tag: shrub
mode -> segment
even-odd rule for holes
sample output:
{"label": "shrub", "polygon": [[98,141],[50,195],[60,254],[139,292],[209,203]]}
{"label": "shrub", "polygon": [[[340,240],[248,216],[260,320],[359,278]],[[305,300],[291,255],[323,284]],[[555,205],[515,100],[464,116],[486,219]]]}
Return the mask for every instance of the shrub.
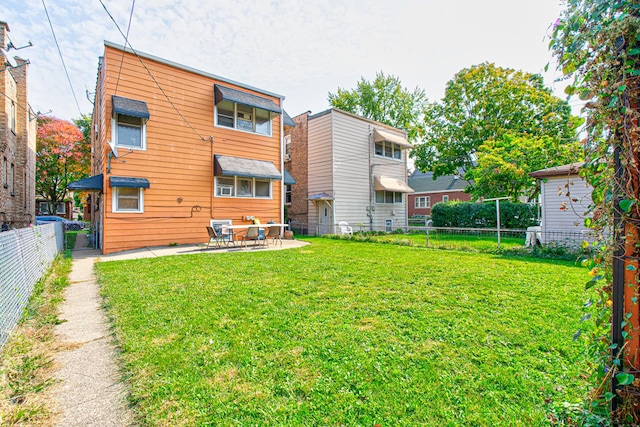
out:
{"label": "shrub", "polygon": [[[431,212],[434,227],[484,228],[497,228],[496,213],[495,203],[478,203],[455,201],[443,203],[438,203],[434,205]],[[500,201],[500,220],[502,228],[523,229],[537,224],[535,206],[523,203],[516,203],[505,201]]]}

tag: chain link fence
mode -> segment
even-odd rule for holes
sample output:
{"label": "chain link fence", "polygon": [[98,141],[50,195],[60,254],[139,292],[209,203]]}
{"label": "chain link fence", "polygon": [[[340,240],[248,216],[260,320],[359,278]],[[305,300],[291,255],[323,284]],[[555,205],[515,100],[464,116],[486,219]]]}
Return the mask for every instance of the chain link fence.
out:
{"label": "chain link fence", "polygon": [[31,296],[34,286],[47,270],[58,253],[64,249],[64,231],[61,223],[54,223],[34,227],[12,230],[0,233],[0,347],[4,346],[10,334],[20,319],[25,308]]}

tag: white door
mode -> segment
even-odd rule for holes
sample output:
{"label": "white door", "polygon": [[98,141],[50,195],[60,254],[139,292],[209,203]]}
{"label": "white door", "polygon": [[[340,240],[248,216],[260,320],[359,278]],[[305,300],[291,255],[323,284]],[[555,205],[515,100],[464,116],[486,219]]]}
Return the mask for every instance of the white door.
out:
{"label": "white door", "polygon": [[319,205],[320,212],[319,213],[319,228],[318,233],[319,235],[328,234],[332,233],[332,211],[330,203],[324,202]]}

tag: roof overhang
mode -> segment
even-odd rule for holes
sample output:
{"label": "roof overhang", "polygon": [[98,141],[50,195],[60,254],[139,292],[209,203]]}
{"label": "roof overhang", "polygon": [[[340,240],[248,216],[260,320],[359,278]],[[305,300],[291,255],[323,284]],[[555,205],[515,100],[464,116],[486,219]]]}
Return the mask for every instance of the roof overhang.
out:
{"label": "roof overhang", "polygon": [[406,193],[413,193],[414,191],[408,184],[401,180],[396,178],[376,175],[374,178],[374,189],[377,191],[386,191]]}
{"label": "roof overhang", "polygon": [[122,177],[110,176],[110,186],[116,188],[114,187],[127,188],[150,188],[150,184],[148,180],[144,178],[126,177]]}
{"label": "roof overhang", "polygon": [[317,201],[333,201],[334,197],[327,193],[323,192],[322,193],[318,193],[311,196],[306,200]]}
{"label": "roof overhang", "polygon": [[220,85],[216,84],[215,83],[214,88],[215,104],[218,104],[220,101],[225,100],[258,108],[279,114],[283,111],[275,102],[270,99]]}
{"label": "roof overhang", "polygon": [[283,117],[284,117],[283,121],[285,128],[289,128],[297,126],[296,125],[292,118],[290,116],[286,111],[287,110],[283,110]]}
{"label": "roof overhang", "polygon": [[282,180],[282,175],[277,169],[272,162],[250,159],[218,155],[214,155],[214,172],[215,176],[235,176],[275,180]]}
{"label": "roof overhang", "polygon": [[150,119],[150,116],[146,102],[118,96],[116,95],[112,95],[113,112],[117,114],[146,119]]}
{"label": "roof overhang", "polygon": [[585,165],[582,161],[578,163],[573,163],[549,168],[536,171],[529,173],[529,176],[536,178],[543,178],[555,176],[562,176],[575,175],[579,174],[579,169]]}
{"label": "roof overhang", "polygon": [[394,143],[404,148],[410,149],[414,146],[403,137],[388,131],[379,129],[374,129],[374,142],[381,142],[386,141]]}
{"label": "roof overhang", "polygon": [[103,191],[103,174],[97,175],[82,179],[68,184],[67,189],[73,191]]}

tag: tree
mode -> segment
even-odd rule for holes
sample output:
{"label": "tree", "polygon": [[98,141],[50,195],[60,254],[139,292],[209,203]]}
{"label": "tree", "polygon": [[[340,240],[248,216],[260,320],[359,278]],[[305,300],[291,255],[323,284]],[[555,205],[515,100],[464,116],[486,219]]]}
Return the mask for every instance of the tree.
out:
{"label": "tree", "polygon": [[402,87],[401,82],[398,77],[391,75],[386,75],[380,70],[372,83],[362,77],[355,89],[349,90],[338,88],[336,93],[329,93],[328,98],[329,103],[334,107],[407,131],[408,140],[412,142],[417,140],[421,131],[422,113],[427,100],[424,90],[417,87],[412,91]]}
{"label": "tree", "polygon": [[56,206],[64,200],[67,194],[67,184],[87,175],[86,159],[83,163],[83,149],[82,145],[83,135],[81,131],[70,122],[51,117],[38,117],[38,125],[36,154],[37,158],[36,163],[36,193],[47,199],[49,212],[55,212]]}
{"label": "tree", "polygon": [[585,402],[585,417],[604,416],[617,425],[636,425],[640,417],[640,388],[637,377],[640,354],[640,317],[638,308],[640,243],[640,156],[638,132],[640,88],[640,5],[637,0],[567,0],[566,9],[554,25],[551,46],[558,61],[558,68],[572,81],[566,92],[570,95],[577,95],[586,102],[584,110],[587,116],[585,131],[585,147],[586,165],[582,171],[593,188],[593,218],[588,221],[599,240],[589,264],[593,277],[588,286],[591,291],[587,315],[593,320],[587,329],[590,352],[594,363],[592,395]]}
{"label": "tree", "polygon": [[548,136],[560,143],[573,143],[576,139],[576,128],[580,123],[579,119],[571,115],[571,109],[568,103],[552,95],[551,90],[544,86],[542,76],[511,69],[498,67],[490,63],[483,63],[460,71],[447,84],[444,97],[441,101],[427,104],[425,111],[425,132],[423,143],[414,148],[413,154],[417,169],[433,171],[435,176],[453,174],[462,169],[466,171],[474,166],[478,149],[485,141],[500,139],[506,134],[534,137]]}
{"label": "tree", "polygon": [[582,159],[582,148],[578,142],[568,143],[559,143],[554,139],[548,136],[538,137],[520,136],[505,134],[499,139],[486,141],[478,147],[477,156],[477,166],[467,172],[465,178],[474,181],[474,185],[469,191],[475,198],[484,197],[511,197],[515,202],[523,193],[531,200],[537,195],[538,187],[535,180],[529,176],[530,172],[556,165],[571,163]]}

